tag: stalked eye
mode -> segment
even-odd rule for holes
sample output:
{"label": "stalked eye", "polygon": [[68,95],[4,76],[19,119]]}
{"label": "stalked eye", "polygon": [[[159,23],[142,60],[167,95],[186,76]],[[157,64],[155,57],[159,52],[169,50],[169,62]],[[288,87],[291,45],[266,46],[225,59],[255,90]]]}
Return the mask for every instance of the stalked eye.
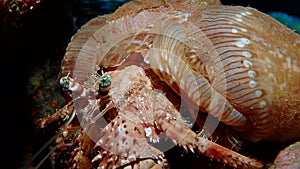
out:
{"label": "stalked eye", "polygon": [[60,81],[60,85],[63,87],[68,89],[70,87],[70,83],[67,78],[69,77],[67,76],[65,76],[61,78]]}
{"label": "stalked eye", "polygon": [[100,89],[101,90],[103,90],[104,88],[104,90],[108,88],[111,84],[112,83],[112,79],[110,75],[102,75],[99,79],[98,81]]}

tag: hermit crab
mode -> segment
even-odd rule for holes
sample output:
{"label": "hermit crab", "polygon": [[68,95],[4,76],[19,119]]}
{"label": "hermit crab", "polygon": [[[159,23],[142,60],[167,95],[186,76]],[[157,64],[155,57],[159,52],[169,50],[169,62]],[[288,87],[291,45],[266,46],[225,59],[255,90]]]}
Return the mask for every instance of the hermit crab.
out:
{"label": "hermit crab", "polygon": [[[62,128],[62,132],[56,137],[57,149],[53,154],[54,162],[62,164],[66,168],[169,168],[168,163],[164,156],[164,148],[177,145],[193,152],[197,152],[234,168],[261,168],[265,165],[258,160],[247,157],[203,137],[190,128],[190,123],[182,119],[182,113],[187,112],[196,118],[198,110],[210,114],[216,123],[207,130],[203,129],[204,135],[210,135],[219,122],[231,127],[239,136],[250,142],[257,142],[261,140],[276,142],[297,141],[300,137],[300,57],[300,36],[291,30],[265,14],[249,7],[225,6],[216,0],[170,0],[142,1],[136,0],[123,5],[112,14],[96,17],[83,26],[73,37],[67,48],[61,67],[60,81],[70,102],[51,117],[39,120],[39,125],[43,127],[56,118],[63,116],[66,121]],[[165,147],[154,147],[163,138],[169,139],[172,143],[164,144]],[[183,110],[182,101],[189,105]]]}

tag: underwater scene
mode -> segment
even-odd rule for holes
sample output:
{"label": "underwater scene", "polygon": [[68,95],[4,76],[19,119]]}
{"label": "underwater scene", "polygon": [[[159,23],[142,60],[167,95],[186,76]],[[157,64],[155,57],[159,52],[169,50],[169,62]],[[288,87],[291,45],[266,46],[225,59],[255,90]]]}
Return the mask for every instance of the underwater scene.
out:
{"label": "underwater scene", "polygon": [[300,167],[300,99],[300,15],[299,11],[300,3],[296,2],[287,3],[282,1],[200,0],[193,1],[185,0],[133,0],[14,0],[8,1],[4,0],[0,5],[0,30],[3,62],[1,62],[4,98],[3,104],[3,134],[5,158],[1,159],[3,168],[29,169],[104,168],[203,168],[211,169],[252,168],[275,169]]}

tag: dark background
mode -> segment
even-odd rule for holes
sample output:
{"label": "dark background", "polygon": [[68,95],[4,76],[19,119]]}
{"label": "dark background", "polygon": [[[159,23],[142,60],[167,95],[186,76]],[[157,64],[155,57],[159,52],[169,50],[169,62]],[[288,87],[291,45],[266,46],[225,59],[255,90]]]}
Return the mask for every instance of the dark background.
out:
{"label": "dark background", "polygon": [[[34,11],[24,14],[21,18],[16,20],[13,16],[9,21],[0,20],[0,58],[1,94],[2,98],[0,102],[1,108],[1,115],[0,120],[1,128],[0,132],[1,138],[0,151],[1,155],[0,168],[16,168],[23,155],[24,147],[32,143],[32,120],[29,116],[30,108],[28,101],[27,91],[26,87],[28,82],[29,74],[34,67],[40,66],[46,62],[47,58],[53,58],[61,61],[64,54],[66,46],[70,38],[82,24],[91,18],[99,14],[110,13],[115,9],[101,8],[101,4],[88,4],[82,5],[80,0],[45,0]],[[300,1],[276,0],[222,0],[223,4],[249,6],[264,12],[277,11],[281,11],[294,16],[300,16]],[[74,17],[78,18],[74,24]]]}

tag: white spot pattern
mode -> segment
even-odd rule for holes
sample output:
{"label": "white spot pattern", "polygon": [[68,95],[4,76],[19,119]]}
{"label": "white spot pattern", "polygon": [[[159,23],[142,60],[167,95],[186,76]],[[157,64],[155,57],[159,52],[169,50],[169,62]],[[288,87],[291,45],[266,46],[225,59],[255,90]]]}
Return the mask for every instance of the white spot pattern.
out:
{"label": "white spot pattern", "polygon": [[244,56],[248,58],[251,58],[252,56],[252,54],[251,53],[247,51],[243,51],[242,54]]}
{"label": "white spot pattern", "polygon": [[267,103],[265,102],[267,101],[261,101],[260,103],[260,107],[263,108],[265,107]]}
{"label": "white spot pattern", "polygon": [[249,85],[252,89],[253,88],[257,86],[257,82],[253,80],[252,79],[249,83]]}
{"label": "white spot pattern", "polygon": [[261,97],[262,95],[262,91],[260,90],[259,90],[255,91],[256,98],[257,97]]}
{"label": "white spot pattern", "polygon": [[148,137],[149,138],[152,134],[152,129],[149,127],[145,128],[144,127],[145,134],[146,132],[146,137]]}
{"label": "white spot pattern", "polygon": [[248,72],[248,76],[252,78],[254,78],[256,76],[256,72],[252,70],[249,70]]}
{"label": "white spot pattern", "polygon": [[233,33],[238,33],[238,30],[234,28],[230,31]]}
{"label": "white spot pattern", "polygon": [[251,67],[252,66],[252,62],[251,62],[248,60],[244,60],[243,63],[245,67]]}

